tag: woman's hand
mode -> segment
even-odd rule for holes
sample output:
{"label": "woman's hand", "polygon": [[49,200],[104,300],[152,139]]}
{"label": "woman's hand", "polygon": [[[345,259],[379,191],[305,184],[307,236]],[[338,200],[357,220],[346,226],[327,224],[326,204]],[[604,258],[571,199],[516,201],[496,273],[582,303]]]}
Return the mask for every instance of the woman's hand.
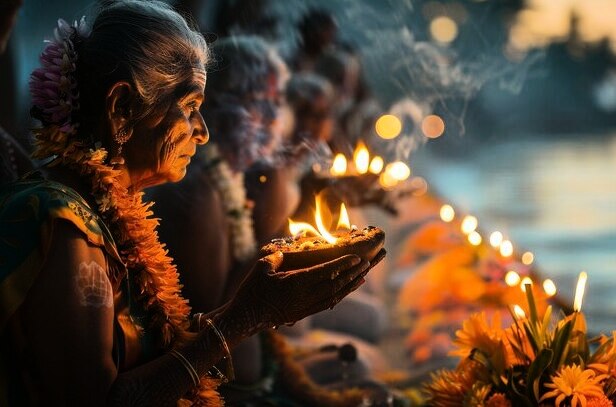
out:
{"label": "woman's hand", "polygon": [[264,329],[286,324],[291,324],[307,316],[334,306],[350,293],[364,283],[364,277],[371,267],[379,262],[384,256],[384,250],[371,263],[361,260],[357,255],[347,255],[331,261],[307,268],[282,272],[278,272],[283,260],[283,254],[278,252],[260,259],[241,285],[230,305],[233,318],[240,318],[239,322],[250,335]]}

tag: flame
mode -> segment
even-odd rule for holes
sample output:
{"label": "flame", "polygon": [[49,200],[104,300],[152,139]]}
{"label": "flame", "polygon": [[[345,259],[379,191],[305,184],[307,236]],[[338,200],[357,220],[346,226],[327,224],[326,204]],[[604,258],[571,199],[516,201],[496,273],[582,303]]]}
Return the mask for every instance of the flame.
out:
{"label": "flame", "polygon": [[335,228],[339,229],[342,228],[346,229],[350,229],[350,222],[348,214],[345,206],[342,202],[340,209],[339,222],[338,220],[337,227]]}
{"label": "flame", "polygon": [[378,174],[382,171],[384,164],[382,157],[378,156],[374,156],[370,163],[369,170],[369,171],[374,174]]}
{"label": "flame", "polygon": [[323,223],[321,212],[321,206],[320,197],[317,197],[316,201],[316,205],[315,222],[318,230],[320,234],[328,243],[332,244],[336,243],[337,239],[328,232]]}
{"label": "flame", "polygon": [[347,162],[346,158],[343,154],[339,153],[335,156],[330,172],[332,175],[337,176],[343,175],[346,173],[347,167]]}
{"label": "flame", "polygon": [[360,174],[364,174],[368,171],[370,162],[370,158],[368,150],[364,143],[361,141],[359,141],[354,152],[353,157],[355,165],[356,171]]}
{"label": "flame", "polygon": [[315,236],[319,236],[319,232],[311,225],[307,223],[303,222],[295,222],[289,219],[289,229],[292,235],[293,236],[297,236],[301,234],[308,233],[314,234]]}
{"label": "flame", "polygon": [[[317,196],[315,200],[315,218],[316,228],[310,224],[305,222],[295,222],[289,219],[289,230],[293,236],[297,236],[301,234],[309,233],[321,237],[329,243],[334,245],[338,239],[328,232],[324,225],[321,209],[321,197]],[[344,204],[341,204],[339,218],[337,228],[344,228],[350,230],[350,222],[347,210]]]}
{"label": "flame", "polygon": [[584,294],[587,277],[587,273],[583,270],[579,275],[575,293],[573,309],[578,312],[581,311],[582,302]]}

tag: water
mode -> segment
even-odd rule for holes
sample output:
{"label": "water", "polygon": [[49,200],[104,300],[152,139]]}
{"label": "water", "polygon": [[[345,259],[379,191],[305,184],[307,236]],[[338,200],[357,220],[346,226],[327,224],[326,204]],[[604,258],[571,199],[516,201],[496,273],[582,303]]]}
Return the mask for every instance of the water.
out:
{"label": "water", "polygon": [[426,149],[417,153],[412,163],[416,174],[424,176],[434,190],[460,211],[474,214],[478,219],[485,239],[493,230],[499,230],[511,239],[517,251],[532,251],[541,274],[554,280],[564,298],[572,298],[578,273],[583,270],[588,272],[589,278],[583,306],[591,332],[611,332],[616,326],[616,134],[600,138],[532,139],[485,145],[463,158],[455,159],[435,156]]}

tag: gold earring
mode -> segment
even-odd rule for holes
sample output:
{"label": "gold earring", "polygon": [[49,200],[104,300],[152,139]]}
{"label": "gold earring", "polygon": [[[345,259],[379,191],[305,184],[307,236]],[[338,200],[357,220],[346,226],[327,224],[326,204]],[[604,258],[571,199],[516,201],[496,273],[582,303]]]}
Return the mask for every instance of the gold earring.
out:
{"label": "gold earring", "polygon": [[121,128],[114,136],[114,140],[118,146],[116,154],[109,162],[113,165],[122,165],[125,161],[121,154],[122,154],[122,149],[123,145],[129,140],[131,135],[125,128]]}

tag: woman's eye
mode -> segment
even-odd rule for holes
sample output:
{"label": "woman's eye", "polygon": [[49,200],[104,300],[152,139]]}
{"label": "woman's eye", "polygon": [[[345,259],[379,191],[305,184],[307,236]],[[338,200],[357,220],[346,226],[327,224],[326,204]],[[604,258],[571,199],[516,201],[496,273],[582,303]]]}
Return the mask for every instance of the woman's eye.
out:
{"label": "woman's eye", "polygon": [[198,104],[196,102],[192,102],[188,104],[187,105],[188,110],[192,113],[195,113],[199,108]]}

